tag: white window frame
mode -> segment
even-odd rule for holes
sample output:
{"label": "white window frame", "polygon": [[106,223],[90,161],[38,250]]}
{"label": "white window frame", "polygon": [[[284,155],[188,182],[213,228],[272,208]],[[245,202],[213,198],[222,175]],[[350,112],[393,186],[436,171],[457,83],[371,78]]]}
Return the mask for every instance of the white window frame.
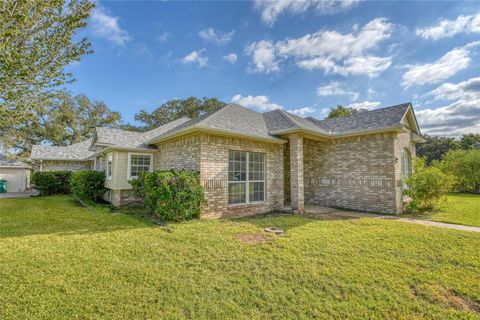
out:
{"label": "white window frame", "polygon": [[[267,199],[267,194],[266,190],[267,178],[266,157],[267,157],[266,153],[261,152],[249,151],[241,150],[229,149],[229,154],[227,162],[230,162],[230,151],[245,152],[246,154],[246,181],[230,181],[228,178],[228,185],[227,194],[229,198],[229,191],[231,182],[232,184],[245,183],[245,191],[246,193],[245,198],[245,202],[235,203],[228,203],[229,206],[236,206],[241,205],[254,204],[265,203]],[[263,154],[264,158],[263,165],[263,180],[249,180],[249,173],[250,153],[258,153]],[[250,201],[249,196],[250,190],[250,186],[249,188],[250,183],[254,183],[256,182],[263,182],[263,189],[264,199],[259,201]]]}
{"label": "white window frame", "polygon": [[133,155],[148,156],[150,157],[150,161],[149,172],[152,172],[153,170],[153,154],[149,153],[133,153],[129,152],[128,154],[127,173],[127,180],[131,180],[139,178],[137,177],[132,177],[131,174],[131,156]]}
{"label": "white window frame", "polygon": [[[108,153],[106,156],[106,179],[108,180],[112,180],[113,174],[113,153]],[[111,175],[108,174],[111,172]],[[111,159],[111,163],[110,161]]]}

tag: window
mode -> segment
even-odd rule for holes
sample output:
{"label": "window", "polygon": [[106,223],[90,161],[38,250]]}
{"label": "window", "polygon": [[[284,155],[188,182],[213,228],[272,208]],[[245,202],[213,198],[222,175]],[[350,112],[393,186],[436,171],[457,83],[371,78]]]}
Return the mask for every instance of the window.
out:
{"label": "window", "polygon": [[262,153],[237,151],[233,150],[229,150],[228,179],[228,204],[236,204],[256,202],[261,202],[265,200],[265,155]]}
{"label": "window", "polygon": [[139,177],[142,172],[152,171],[152,165],[153,161],[152,156],[151,154],[141,154],[129,153],[128,156],[128,179],[134,179]]}
{"label": "window", "polygon": [[409,151],[407,149],[403,149],[402,156],[402,175],[404,179],[409,177],[411,173],[411,159]]}
{"label": "window", "polygon": [[112,170],[113,162],[113,156],[112,154],[108,154],[107,156],[106,171],[107,179],[110,180],[112,179],[112,174],[113,168]]}

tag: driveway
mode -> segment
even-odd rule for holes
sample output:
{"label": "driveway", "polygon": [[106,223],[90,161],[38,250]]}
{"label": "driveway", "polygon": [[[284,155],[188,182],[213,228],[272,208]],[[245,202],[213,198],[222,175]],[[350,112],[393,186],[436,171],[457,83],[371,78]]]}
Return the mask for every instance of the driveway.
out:
{"label": "driveway", "polygon": [[458,230],[476,232],[480,232],[480,227],[460,225],[456,224],[447,223],[425,220],[416,219],[412,218],[405,218],[393,215],[385,215],[365,213],[364,212],[346,211],[340,210],[333,208],[317,206],[310,206],[305,206],[305,212],[312,214],[331,215],[340,217],[361,218],[367,218],[388,220],[392,220],[402,222],[418,224],[429,226],[445,228]]}
{"label": "driveway", "polygon": [[14,192],[0,193],[0,199],[13,198],[27,198],[38,195],[38,192],[34,191],[29,191],[27,192]]}

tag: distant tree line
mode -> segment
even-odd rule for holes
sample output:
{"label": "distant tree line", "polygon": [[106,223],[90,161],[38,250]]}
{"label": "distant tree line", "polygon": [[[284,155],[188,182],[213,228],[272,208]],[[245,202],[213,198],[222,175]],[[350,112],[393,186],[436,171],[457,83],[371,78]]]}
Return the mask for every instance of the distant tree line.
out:
{"label": "distant tree line", "polygon": [[426,141],[425,143],[417,144],[416,149],[417,156],[425,158],[427,165],[431,165],[433,161],[438,160],[436,161],[442,160],[449,151],[454,150],[463,150],[480,149],[480,134],[472,133],[468,134],[464,134],[459,140],[453,137],[431,136],[425,134],[423,137]]}

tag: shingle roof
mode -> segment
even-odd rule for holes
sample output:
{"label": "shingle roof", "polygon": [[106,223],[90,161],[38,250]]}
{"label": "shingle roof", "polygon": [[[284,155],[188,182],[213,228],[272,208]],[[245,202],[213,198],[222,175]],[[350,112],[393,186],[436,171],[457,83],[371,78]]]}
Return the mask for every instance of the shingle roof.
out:
{"label": "shingle roof", "polygon": [[394,127],[400,124],[408,108],[412,104],[408,103],[407,103],[397,105],[374,110],[362,112],[349,116],[318,120],[311,117],[305,118],[320,128],[331,134],[341,134],[357,132],[371,130]]}
{"label": "shingle roof", "polygon": [[31,167],[27,164],[18,160],[13,159],[9,159],[7,156],[3,155],[0,154],[0,167],[10,167],[25,168],[29,168]]}
{"label": "shingle roof", "polygon": [[263,116],[269,132],[272,134],[279,134],[286,131],[294,129],[306,129],[312,131],[318,132],[320,134],[328,134],[320,128],[310,121],[288,112],[278,109],[272,111],[264,113]]}
{"label": "shingle roof", "polygon": [[199,117],[190,120],[150,140],[150,141],[154,142],[154,141],[174,134],[190,128],[210,129],[213,130],[226,131],[247,136],[271,140],[280,140],[271,134],[267,128],[267,125],[264,119],[263,114],[241,106],[237,104],[229,104],[213,112],[204,114]]}
{"label": "shingle roof", "polygon": [[94,152],[89,150],[91,143],[91,139],[87,139],[82,142],[63,147],[55,146],[50,146],[36,145],[32,146],[31,159],[36,160],[88,160],[89,157],[93,156]]}

